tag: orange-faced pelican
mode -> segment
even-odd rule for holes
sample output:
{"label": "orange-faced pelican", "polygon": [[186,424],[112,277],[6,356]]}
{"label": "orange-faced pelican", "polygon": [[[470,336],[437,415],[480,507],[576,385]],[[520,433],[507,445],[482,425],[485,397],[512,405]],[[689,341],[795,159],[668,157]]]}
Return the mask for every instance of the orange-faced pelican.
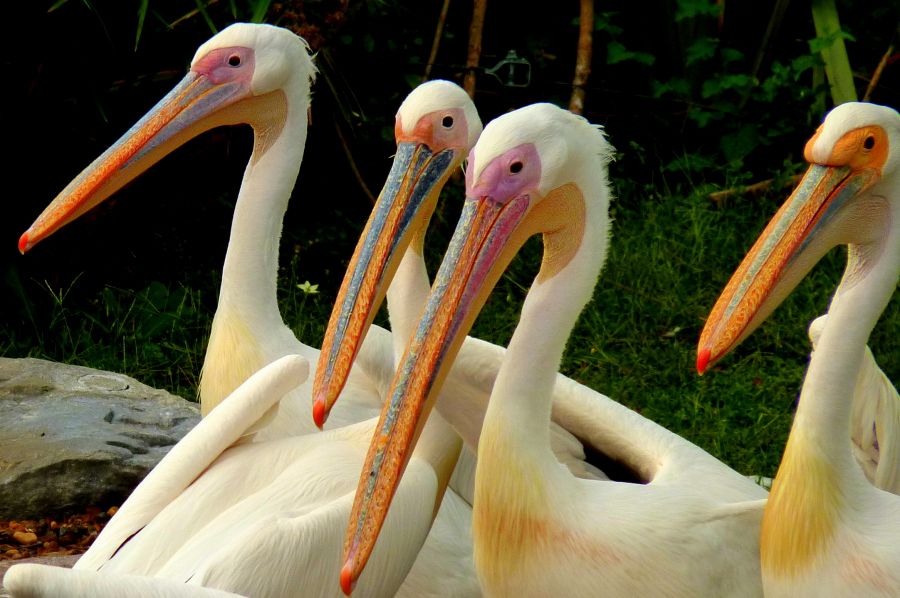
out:
{"label": "orange-faced pelican", "polygon": [[868,337],[895,290],[900,272],[900,115],[889,107],[849,102],[833,109],[805,147],[804,156],[811,165],[798,187],[779,210],[731,278],[708,318],[698,346],[698,368],[701,372],[727,352],[765,318],[827,250],[839,244],[848,245],[847,269],[833,296],[806,374],[790,435],[764,513],[760,541],[762,575],[766,596],[900,596],[900,498],[869,484],[854,459],[847,437],[854,393],[862,369]]}
{"label": "orange-faced pelican", "polygon": [[[544,257],[495,381],[479,442],[473,526],[476,567],[483,591],[490,596],[761,596],[757,535],[766,492],[701,449],[622,406],[556,374],[568,334],[592,292],[605,259],[609,228],[607,164],[613,153],[602,132],[582,118],[548,104],[537,104],[503,116],[489,124],[470,154],[464,210],[427,301],[426,308],[394,377],[362,477],[344,545],[346,563],[340,580],[347,592],[365,565],[410,450],[431,404],[473,321],[505,267],[528,236],[543,234]],[[580,434],[591,446],[636,471],[646,484],[579,479],[558,464],[550,448],[549,423],[554,392],[579,405]]]}
{"label": "orange-faced pelican", "polygon": [[[135,575],[160,579],[160,593],[176,584],[192,584],[257,596],[283,596],[298,592],[311,596],[339,595],[340,540],[374,420],[345,425],[320,433],[310,421],[308,386],[279,395],[264,395],[269,416],[258,413],[243,418],[251,404],[222,413],[208,406],[204,426],[190,434],[184,445],[196,449],[191,459],[167,458],[124,505],[76,566],[78,580],[89,580],[93,571],[98,585],[82,595],[92,595],[118,580],[133,593],[151,581],[130,585]],[[217,402],[264,364],[294,352],[315,361],[317,351],[298,342],[281,320],[275,297],[278,240],[283,212],[298,171],[306,136],[309,86],[314,70],[304,41],[284,29],[244,24],[228,28],[198,49],[188,76],[127,134],[65,189],[22,237],[19,248],[25,250],[104,199],[178,145],[216,125],[248,122],[255,128],[255,143],[236,207],[217,314],[205,365],[203,393]],[[415,468],[421,475],[407,486],[412,513],[396,517],[396,539],[380,553],[380,564],[363,587],[368,595],[472,595],[478,592],[471,561],[470,508],[459,497],[443,503],[432,534],[425,540],[457,453],[460,445],[452,431],[438,431],[422,435],[431,441]],[[394,364],[387,332],[380,330],[361,352],[360,363],[370,368],[350,385],[349,407],[380,403],[379,388],[385,388]],[[29,571],[28,580],[52,582],[66,573],[40,567]],[[258,430],[251,443],[232,444],[251,430]],[[264,425],[276,407],[276,418]],[[433,509],[420,509],[430,499]]]}

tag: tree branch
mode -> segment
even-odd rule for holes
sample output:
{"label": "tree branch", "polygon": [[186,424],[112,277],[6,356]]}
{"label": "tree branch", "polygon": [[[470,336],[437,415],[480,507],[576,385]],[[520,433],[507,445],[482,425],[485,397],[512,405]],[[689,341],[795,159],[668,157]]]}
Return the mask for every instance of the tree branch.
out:
{"label": "tree branch", "polygon": [[586,93],[585,88],[591,72],[592,50],[592,35],[594,27],[594,6],[593,0],[580,0],[580,19],[577,54],[572,94],[569,105],[569,110],[576,114],[583,114]]}
{"label": "tree branch", "polygon": [[430,79],[432,69],[436,59],[442,37],[443,30],[446,20],[450,4],[450,0],[444,0],[438,20],[432,46],[422,80],[424,82]]}
{"label": "tree branch", "polygon": [[482,35],[487,4],[487,0],[474,0],[473,5],[473,14],[470,27],[467,59],[466,64],[466,72],[463,87],[470,97],[474,98],[476,79],[476,69],[479,65],[482,46]]}

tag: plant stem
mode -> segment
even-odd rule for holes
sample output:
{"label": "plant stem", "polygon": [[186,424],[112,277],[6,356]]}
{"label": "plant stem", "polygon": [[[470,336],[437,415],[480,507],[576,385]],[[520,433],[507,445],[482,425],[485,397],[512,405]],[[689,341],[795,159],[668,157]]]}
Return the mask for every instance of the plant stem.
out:
{"label": "plant stem", "polygon": [[820,51],[825,65],[825,71],[831,91],[833,103],[837,105],[847,102],[856,101],[857,97],[844,41],[841,35],[841,30],[835,0],[812,0],[811,7],[817,38],[831,39],[830,45]]}
{"label": "plant stem", "polygon": [[463,87],[470,97],[474,98],[475,87],[476,83],[476,69],[479,65],[482,46],[482,35],[487,4],[487,0],[474,0],[473,5],[473,14],[470,28],[467,59],[466,64],[466,72]]}
{"label": "plant stem", "polygon": [[426,66],[422,80],[424,82],[429,80],[434,63],[436,59],[442,37],[443,30],[446,20],[450,4],[450,0],[444,0],[439,17],[429,57]]}
{"label": "plant stem", "polygon": [[572,95],[569,104],[569,110],[576,114],[583,114],[586,91],[586,85],[590,76],[592,55],[592,34],[594,26],[594,5],[593,0],[580,0],[580,14],[578,44]]}

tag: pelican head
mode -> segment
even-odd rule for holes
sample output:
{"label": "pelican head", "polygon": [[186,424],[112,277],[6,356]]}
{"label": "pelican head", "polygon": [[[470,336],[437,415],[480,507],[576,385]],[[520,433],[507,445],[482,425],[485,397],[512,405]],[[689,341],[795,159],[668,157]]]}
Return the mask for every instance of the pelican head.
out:
{"label": "pelican head", "polygon": [[735,272],[713,308],[701,335],[698,349],[697,368],[701,374],[713,363],[720,359],[751,333],[782,301],[821,257],[836,244],[849,244],[854,266],[845,273],[844,285],[867,277],[883,255],[887,236],[900,201],[897,195],[900,160],[900,115],[892,108],[864,103],[845,103],[833,109],[806,145],[804,155],[810,166],[796,189],[775,215]]}
{"label": "pelican head", "polygon": [[[469,156],[466,185],[466,198],[460,220],[437,274],[423,314],[394,377],[367,456],[345,540],[341,585],[347,593],[365,566],[399,480],[446,375],[471,325],[506,266],[529,236],[543,234],[544,258],[534,285],[551,294],[549,280],[565,279],[569,292],[590,296],[605,258],[609,225],[608,210],[609,197],[606,167],[614,152],[601,131],[582,118],[550,104],[535,104],[500,117],[488,124]],[[555,310],[580,310],[583,305],[568,306],[549,302]]]}
{"label": "pelican head", "polygon": [[68,185],[43,212],[19,240],[19,250],[23,253],[43,239],[100,203],[177,147],[206,130],[222,125],[248,123],[257,131],[254,159],[258,160],[278,137],[290,110],[302,110],[305,119],[306,106],[290,106],[287,97],[309,97],[310,85],[315,73],[306,42],[287,30],[267,25],[249,24],[234,24],[207,41],[197,50],[188,73],[157,105]]}
{"label": "pelican head", "polygon": [[313,414],[316,424],[321,428],[346,381],[352,363],[406,249],[410,246],[421,255],[425,230],[436,205],[437,198],[450,173],[460,164],[481,133],[482,125],[474,105],[469,97],[459,86],[447,81],[435,80],[419,86],[408,95],[396,114],[395,134],[397,149],[389,175],[353,255],[333,309],[322,348],[315,378]]}

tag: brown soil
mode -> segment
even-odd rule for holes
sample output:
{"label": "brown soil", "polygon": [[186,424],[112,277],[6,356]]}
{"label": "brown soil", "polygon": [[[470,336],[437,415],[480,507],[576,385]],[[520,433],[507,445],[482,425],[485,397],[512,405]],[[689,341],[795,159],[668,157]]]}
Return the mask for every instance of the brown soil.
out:
{"label": "brown soil", "polygon": [[0,520],[0,561],[20,559],[39,556],[56,556],[80,554],[85,552],[109,519],[116,512],[117,506],[104,511],[96,507],[88,507],[85,513],[77,514],[61,518],[46,517],[32,520]]}

